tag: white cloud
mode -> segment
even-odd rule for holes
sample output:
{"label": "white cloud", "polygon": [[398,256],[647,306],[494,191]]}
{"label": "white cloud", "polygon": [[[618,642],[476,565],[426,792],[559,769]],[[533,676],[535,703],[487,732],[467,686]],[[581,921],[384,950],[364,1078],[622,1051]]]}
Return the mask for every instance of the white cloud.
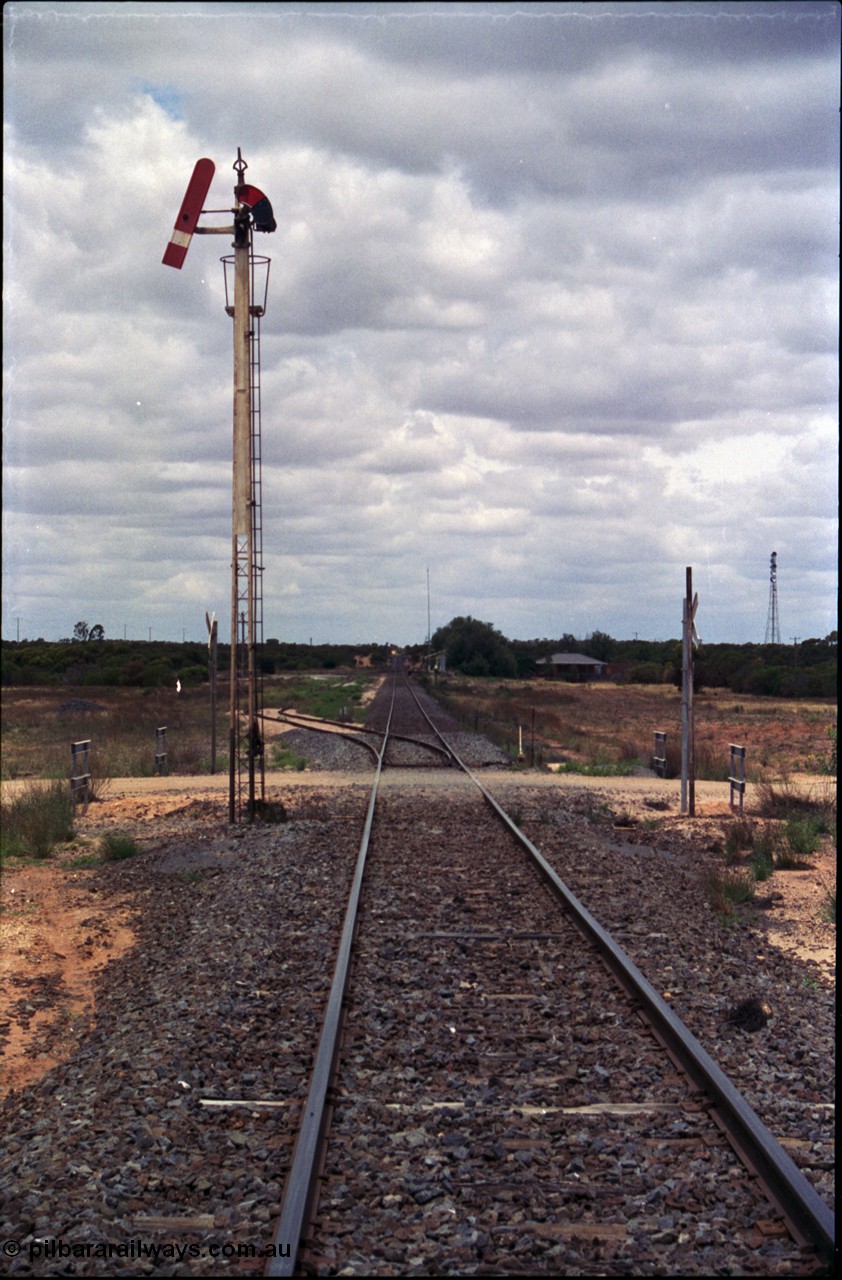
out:
{"label": "white cloud", "polygon": [[23,635],[63,636],[87,612],[111,634],[204,636],[204,609],[223,615],[230,588],[231,338],[219,258],[230,250],[226,236],[195,238],[181,273],[160,264],[187,177],[200,155],[217,161],[210,206],[230,205],[237,145],[273,204],[279,230],[254,246],[272,259],[262,350],[266,634],[293,639],[421,639],[426,633],[426,566],[432,569],[435,622],[469,611],[520,637],[600,630],[662,637],[679,631],[684,565],[698,564],[706,639],[763,639],[769,551],[778,549],[784,629],[821,635],[835,625],[838,296],[838,28],[832,4],[754,6],[751,24],[737,5],[678,19],[672,8],[541,6],[436,6],[323,6],[78,5],[6,7],[6,160],[4,618],[20,616]]}

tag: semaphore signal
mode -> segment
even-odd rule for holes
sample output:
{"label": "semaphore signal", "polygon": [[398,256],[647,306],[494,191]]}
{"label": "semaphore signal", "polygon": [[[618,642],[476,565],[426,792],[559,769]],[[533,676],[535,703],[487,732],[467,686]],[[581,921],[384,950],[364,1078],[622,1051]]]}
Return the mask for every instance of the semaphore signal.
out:
{"label": "semaphore signal", "polygon": [[[253,820],[258,806],[265,803],[265,772],[262,726],[262,679],[258,655],[263,639],[262,571],[262,492],[261,469],[260,320],[265,312],[270,259],[253,254],[253,231],[271,232],[277,229],[270,202],[261,190],[243,181],[247,165],[238,147],[233,208],[222,211],[233,213],[233,223],[220,227],[198,226],[216,168],[213,161],[204,157],[196,163],[163,257],[163,264],[181,270],[194,234],[233,234],[233,254],[222,259],[225,269],[226,311],[234,320],[234,388],[233,411],[231,645],[229,725],[229,821]],[[256,305],[257,279],[263,273],[262,302]],[[229,305],[228,268],[233,272],[233,305]]]}
{"label": "semaphore signal", "polygon": [[163,264],[180,270],[184,262],[215,172],[215,163],[206,157],[197,161],[176,219],[171,237],[162,260]]}

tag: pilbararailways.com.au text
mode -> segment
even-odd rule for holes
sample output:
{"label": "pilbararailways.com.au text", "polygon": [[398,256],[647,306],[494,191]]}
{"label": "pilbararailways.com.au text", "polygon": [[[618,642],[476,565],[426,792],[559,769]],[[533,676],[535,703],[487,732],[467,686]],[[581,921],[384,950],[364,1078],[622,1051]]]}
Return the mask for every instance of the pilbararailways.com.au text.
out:
{"label": "pilbararailways.com.au text", "polygon": [[30,1260],[78,1259],[176,1261],[207,1259],[219,1260],[223,1259],[290,1258],[290,1244],[255,1245],[247,1242],[201,1245],[193,1243],[188,1244],[154,1243],[138,1239],[131,1239],[122,1243],[104,1242],[74,1242],[55,1237],[28,1241],[23,1244],[13,1239],[4,1240],[0,1246],[0,1255],[6,1259],[24,1255]]}

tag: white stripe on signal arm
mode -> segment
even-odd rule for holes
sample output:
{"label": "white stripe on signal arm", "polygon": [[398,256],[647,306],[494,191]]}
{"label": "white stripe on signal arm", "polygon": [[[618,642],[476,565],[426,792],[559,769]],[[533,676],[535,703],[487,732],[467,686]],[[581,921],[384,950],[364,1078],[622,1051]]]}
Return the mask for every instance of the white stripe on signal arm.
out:
{"label": "white stripe on signal arm", "polygon": [[192,237],[190,234],[174,229],[174,230],[170,239],[170,243],[183,248],[188,248]]}

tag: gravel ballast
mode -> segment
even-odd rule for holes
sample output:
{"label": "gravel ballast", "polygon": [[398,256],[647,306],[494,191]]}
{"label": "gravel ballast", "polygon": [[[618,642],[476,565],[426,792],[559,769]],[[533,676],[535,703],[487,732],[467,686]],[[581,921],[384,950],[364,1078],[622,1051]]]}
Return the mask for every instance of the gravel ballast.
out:
{"label": "gravel ballast", "polygon": [[[269,790],[287,809],[287,823],[231,829],[222,798],[187,802],[179,812],[134,826],[144,850],[134,859],[81,873],[94,894],[128,896],[136,907],[137,945],[102,971],[93,1028],[80,1035],[72,1057],[3,1104],[4,1151],[0,1163],[2,1233],[22,1249],[3,1264],[11,1274],[64,1275],[202,1274],[227,1268],[258,1275],[265,1263],[235,1255],[270,1243],[307,1079],[368,794],[371,760],[363,749],[308,733],[326,751],[353,749],[364,762],[343,782],[331,775]],[[726,927],[712,913],[699,884],[698,850],[675,833],[615,831],[600,792],[500,784],[492,788],[578,896],[611,931],[731,1077],[828,1203],[832,1203],[834,1040],[833,992],[825,977],[798,959],[768,946],[748,914]],[[518,1220],[486,1222],[487,1208],[455,1223],[447,1199],[418,1184],[414,1210],[425,1212],[439,1262],[458,1272],[485,1234],[523,1270],[535,1262],[534,1233],[514,1231]],[[448,802],[452,771],[443,765],[427,791],[401,769],[387,776],[387,792],[402,814],[434,846],[456,801]],[[809,1274],[811,1262],[774,1239],[749,1247],[751,1228],[744,1223],[731,1275],[760,1270]],[[622,1220],[634,1239],[658,1232],[681,1234],[680,1210],[654,1201]],[[415,1265],[409,1250],[400,1259],[359,1249],[349,1237],[344,1264],[362,1274],[376,1257],[380,1275]],[[528,1167],[531,1136],[514,1123],[513,1133],[498,1135],[505,1158]],[[728,1019],[748,997],[764,1002],[771,1016],[754,1032]],[[699,1229],[698,1248],[718,1246],[730,1227],[726,1205]],[[427,1120],[411,1111],[401,1120],[401,1151],[427,1142]],[[547,1234],[557,1269],[602,1266],[600,1248],[577,1263]],[[101,1256],[94,1246],[127,1247],[131,1240],[157,1246],[158,1256]],[[622,1125],[609,1157],[621,1164],[623,1143],[646,1138],[636,1118]],[[47,1257],[48,1238],[86,1246],[91,1256]],[[109,829],[108,805],[93,807],[85,821],[90,832]],[[568,1164],[587,1159],[590,1125],[582,1120],[580,1149],[571,1144]],[[447,1128],[447,1151],[461,1152],[460,1123]],[[397,1193],[378,1183],[371,1188],[381,1201]],[[379,1154],[360,1150],[360,1160],[378,1167]],[[440,1164],[441,1144],[429,1152],[434,1173]],[[524,1092],[537,1088],[524,1065]],[[609,1070],[596,1053],[590,1071]],[[211,1259],[210,1249],[235,1251]]]}

